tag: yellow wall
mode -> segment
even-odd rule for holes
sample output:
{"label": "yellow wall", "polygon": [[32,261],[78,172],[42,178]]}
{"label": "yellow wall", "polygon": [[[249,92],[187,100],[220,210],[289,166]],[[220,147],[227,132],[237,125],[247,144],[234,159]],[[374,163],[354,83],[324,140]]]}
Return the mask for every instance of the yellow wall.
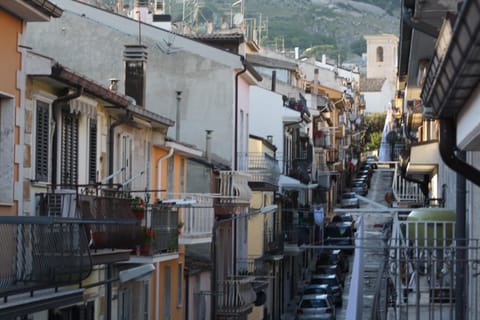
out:
{"label": "yellow wall", "polygon": [[[12,97],[14,100],[15,110],[15,114],[17,113],[20,106],[20,91],[17,87],[17,73],[21,68],[21,55],[18,51],[18,40],[23,30],[23,21],[0,9],[0,30],[2,30],[0,57],[0,88],[0,93],[3,95]],[[14,204],[0,205],[0,214],[6,215],[4,214],[12,215],[17,214],[18,207],[15,200]],[[14,140],[14,145],[18,145],[20,142],[20,128],[15,125]],[[14,163],[14,183],[19,180],[19,165]],[[14,190],[14,184],[10,187]]]}

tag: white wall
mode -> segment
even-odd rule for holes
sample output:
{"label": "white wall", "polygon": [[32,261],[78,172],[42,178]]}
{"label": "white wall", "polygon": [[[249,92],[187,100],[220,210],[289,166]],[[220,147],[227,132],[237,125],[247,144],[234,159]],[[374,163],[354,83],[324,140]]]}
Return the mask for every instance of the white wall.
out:
{"label": "white wall", "polygon": [[[176,119],[177,100],[175,91],[182,91],[182,98],[180,102],[181,141],[195,145],[201,149],[205,148],[205,129],[214,130],[212,137],[212,152],[229,161],[232,161],[233,135],[234,82],[233,66],[237,60],[239,68],[241,64],[238,56],[177,36],[170,35],[169,41],[173,41],[173,46],[180,48],[176,53],[164,54],[158,47],[158,43],[165,43],[165,31],[153,27],[143,26],[142,33],[142,43],[148,47],[148,54],[146,84],[146,108],[172,120]],[[124,66],[123,55],[124,45],[138,44],[137,34],[132,35],[122,29],[133,32],[138,29],[138,22],[99,11],[87,12],[86,17],[70,12],[66,8],[83,6],[78,3],[66,2],[66,7],[62,17],[43,24],[37,23],[32,25],[25,36],[26,44],[38,52],[51,57],[68,67],[108,87],[110,77],[119,79],[119,92],[124,92]],[[94,20],[103,20],[93,15],[99,12],[105,17],[105,25]],[[175,128],[171,127],[168,133],[170,137],[175,137]]]}
{"label": "white wall", "polygon": [[257,136],[265,138],[269,135],[273,136],[273,143],[277,148],[276,153],[283,155],[283,120],[287,117],[300,119],[300,113],[296,111],[283,107],[282,95],[259,87],[251,87],[250,94],[250,133]]}

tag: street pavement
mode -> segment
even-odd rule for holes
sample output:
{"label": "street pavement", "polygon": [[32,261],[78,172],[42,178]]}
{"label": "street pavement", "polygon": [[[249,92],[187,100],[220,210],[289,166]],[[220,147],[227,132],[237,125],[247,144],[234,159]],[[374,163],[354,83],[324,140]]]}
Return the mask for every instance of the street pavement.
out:
{"label": "street pavement", "polygon": [[[352,215],[362,214],[364,217],[364,264],[363,291],[363,316],[362,320],[370,320],[374,295],[377,281],[378,272],[384,258],[384,245],[382,228],[384,224],[390,220],[389,216],[384,214],[372,213],[355,213],[353,208]],[[389,207],[385,199],[385,193],[391,190],[393,175],[393,169],[382,169],[378,168],[373,174],[371,184],[367,198],[372,201],[368,202],[362,201],[359,209],[377,209],[373,202]],[[346,278],[343,296],[343,307],[337,309],[337,320],[360,320],[358,319],[347,319],[346,312],[347,308],[353,261],[353,255],[348,257],[350,265],[349,272]],[[290,303],[287,312],[281,316],[281,320],[291,320],[295,319],[296,307],[300,297],[296,297]]]}

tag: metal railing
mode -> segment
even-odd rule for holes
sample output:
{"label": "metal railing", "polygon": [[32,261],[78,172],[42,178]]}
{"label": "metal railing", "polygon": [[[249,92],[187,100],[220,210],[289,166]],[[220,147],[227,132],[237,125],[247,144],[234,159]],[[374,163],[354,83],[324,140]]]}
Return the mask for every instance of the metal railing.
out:
{"label": "metal railing", "polygon": [[78,284],[90,275],[92,268],[92,260],[88,245],[87,222],[81,220],[52,217],[11,217],[1,216],[0,221],[0,248],[2,255],[0,266],[0,295],[6,302],[9,295],[51,287],[56,287],[65,285]]}
{"label": "metal railing", "polygon": [[[478,272],[480,265],[480,241],[476,239],[467,239],[461,240],[455,239],[455,222],[437,221],[401,221],[397,219],[393,226],[392,236],[389,242],[387,261],[388,276],[387,281],[388,295],[382,301],[387,304],[383,309],[395,319],[455,319],[456,305],[456,299],[463,295],[461,300],[469,305],[459,306],[465,310],[465,319],[476,319],[480,308],[478,299],[480,286],[478,279]],[[466,285],[464,292],[456,292],[456,281],[465,281]],[[465,243],[461,247],[458,243]]]}
{"label": "metal railing", "polygon": [[392,184],[392,190],[395,201],[397,202],[399,206],[405,205],[408,206],[423,205],[425,201],[425,197],[422,192],[418,183],[413,182],[405,180],[399,173],[398,166],[398,162],[395,168],[394,176]]}
{"label": "metal railing", "polygon": [[245,163],[244,167],[248,168],[248,173],[250,174],[249,181],[252,182],[261,182],[268,183],[275,186],[278,185],[278,181],[280,174],[280,168],[277,160],[273,157],[265,153],[259,152],[251,153],[239,155],[241,163]]}
{"label": "metal railing", "polygon": [[217,315],[219,316],[236,318],[251,312],[254,303],[256,299],[256,294],[253,288],[251,280],[246,278],[239,279],[236,279],[220,281],[217,285]]}
{"label": "metal railing", "polygon": [[[36,194],[36,200],[37,206],[36,215],[41,216],[71,218],[87,220],[94,222],[88,226],[89,236],[92,240],[92,247],[96,249],[135,249],[136,244],[141,243],[143,235],[140,223],[133,213],[130,207],[130,199],[126,197],[124,192],[118,192],[108,191],[107,195],[99,190],[92,189],[87,189],[82,186],[75,190],[58,189],[47,193],[40,193]],[[118,222],[114,224],[104,222],[108,220]],[[90,190],[95,190],[95,192],[90,192]]]}
{"label": "metal railing", "polygon": [[241,204],[245,205],[249,204],[251,195],[251,191],[248,185],[249,175],[245,173],[237,171],[220,171],[220,179],[219,192],[221,197],[217,200],[221,204]]}
{"label": "metal railing", "polygon": [[278,254],[282,254],[284,249],[284,237],[282,233],[274,230],[273,228],[268,228],[264,230],[264,253],[273,255]]}

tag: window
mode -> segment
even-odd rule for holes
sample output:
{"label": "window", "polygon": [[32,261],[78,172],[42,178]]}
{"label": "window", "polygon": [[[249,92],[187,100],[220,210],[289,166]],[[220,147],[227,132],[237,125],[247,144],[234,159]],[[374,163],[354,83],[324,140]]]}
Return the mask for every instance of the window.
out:
{"label": "window", "polygon": [[[124,182],[131,178],[132,178],[132,172],[133,144],[133,140],[131,136],[127,134],[122,134],[119,136],[120,148],[120,160],[118,169],[123,169],[122,180],[121,182]],[[127,189],[130,190],[130,186],[126,186]]]}
{"label": "window", "polygon": [[164,288],[164,315],[163,319],[166,320],[170,320],[171,318],[171,267],[169,266],[165,266]]}
{"label": "window", "polygon": [[169,157],[167,161],[167,168],[168,176],[167,189],[170,194],[174,193],[174,159],[173,157]]}
{"label": "window", "polygon": [[36,122],[35,137],[35,180],[43,182],[49,182],[49,165],[50,143],[49,136],[50,138],[50,105],[45,102],[37,100],[36,103],[36,114],[35,118]]}
{"label": "window", "polygon": [[14,99],[0,95],[0,144],[1,148],[0,157],[0,176],[2,177],[0,180],[0,203],[9,204],[13,202],[13,194],[14,150]]}
{"label": "window", "polygon": [[118,302],[119,312],[118,319],[121,320],[130,320],[131,318],[131,307],[132,305],[131,292],[129,288],[121,288],[123,289],[119,289],[118,297],[119,301]]}
{"label": "window", "polygon": [[376,62],[383,62],[384,58],[384,56],[383,47],[379,46],[378,48],[377,46],[376,53]]}
{"label": "window", "polygon": [[88,183],[96,183],[97,179],[97,123],[96,119],[90,119],[89,124],[89,141],[88,164]]}
{"label": "window", "polygon": [[62,110],[62,140],[61,163],[61,184],[66,185],[73,185],[77,184],[78,176],[78,139],[79,119],[77,115],[69,112],[69,110]]}
{"label": "window", "polygon": [[178,275],[177,294],[177,305],[180,306],[182,305],[183,299],[183,290],[182,292],[183,284],[183,264],[181,263],[179,264],[178,265]]}

